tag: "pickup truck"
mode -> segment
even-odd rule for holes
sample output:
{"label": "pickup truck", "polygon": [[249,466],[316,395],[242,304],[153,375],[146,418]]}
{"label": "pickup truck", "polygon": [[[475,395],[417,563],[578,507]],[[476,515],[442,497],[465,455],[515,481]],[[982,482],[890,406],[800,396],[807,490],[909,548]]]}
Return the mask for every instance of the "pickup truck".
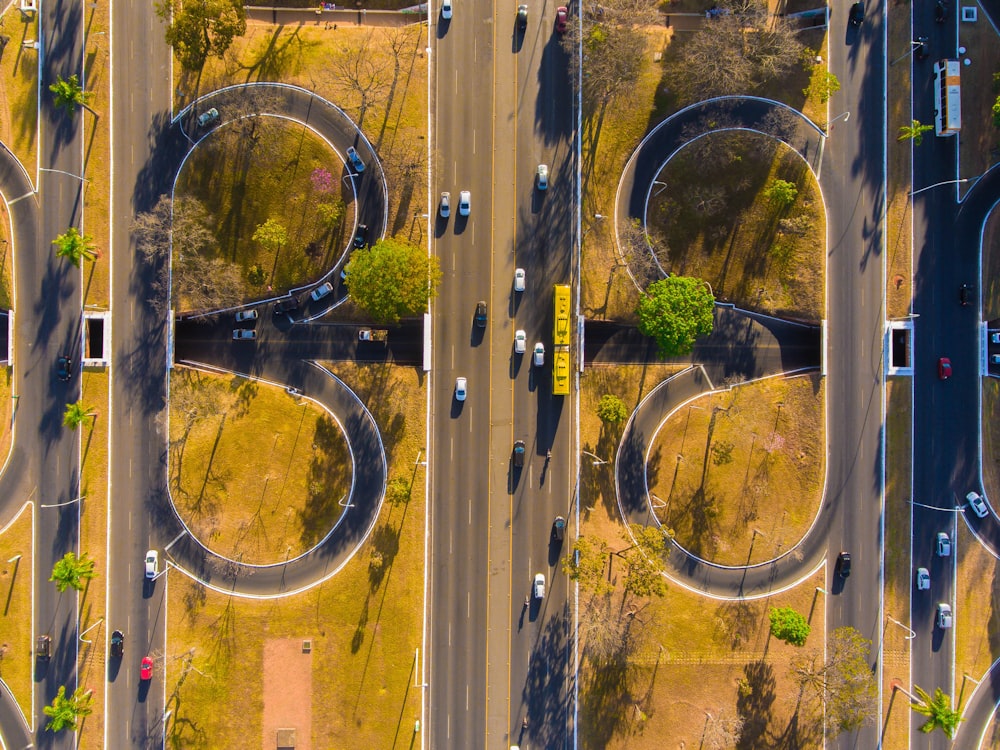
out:
{"label": "pickup truck", "polygon": [[388,331],[383,329],[362,329],[359,331],[358,338],[359,342],[380,342],[384,343],[387,339],[388,335]]}

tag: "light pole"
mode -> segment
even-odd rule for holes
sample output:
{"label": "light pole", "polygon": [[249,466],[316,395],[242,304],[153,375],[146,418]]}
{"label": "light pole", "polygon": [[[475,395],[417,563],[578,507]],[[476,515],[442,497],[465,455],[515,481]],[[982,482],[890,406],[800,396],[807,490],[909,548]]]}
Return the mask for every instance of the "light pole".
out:
{"label": "light pole", "polygon": [[[590,231],[597,225],[593,224],[585,230],[581,236],[580,242],[582,243],[585,238]],[[604,220],[605,216],[599,213],[593,214],[593,219],[598,222]]]}
{"label": "light pole", "polygon": [[889,66],[892,66],[910,55],[917,49],[923,47],[928,39],[927,37],[920,37],[916,40],[911,40],[910,47],[905,53],[891,62]]}
{"label": "light pole", "polygon": [[886,615],[887,619],[892,622],[896,624],[908,632],[908,634],[905,638],[905,640],[910,640],[916,637],[916,633],[912,629],[895,619],[890,616]]}
{"label": "light pole", "polygon": [[39,507],[42,508],[55,508],[67,506],[77,502],[81,502],[86,496],[81,496],[71,500],[62,503],[52,504],[40,504]]}
{"label": "light pole", "polygon": [[90,179],[70,172],[58,169],[49,168],[45,168],[39,167],[39,171],[55,173],[64,175],[72,177],[80,181],[85,184],[90,182]]}
{"label": "light pole", "polygon": [[81,642],[90,644],[92,642],[82,637],[91,630],[100,625],[104,621],[104,617],[102,615],[94,624],[87,628],[81,633],[79,637]]}
{"label": "light pole", "polygon": [[971,178],[965,178],[943,181],[910,192],[909,195],[911,197],[918,194],[936,187],[952,184],[963,184],[972,181],[977,181],[982,175],[978,175]]}
{"label": "light pole", "polygon": [[602,459],[598,456],[585,450],[581,450],[582,454],[589,456],[595,459],[591,464],[595,466],[609,464],[612,462],[607,460]]}

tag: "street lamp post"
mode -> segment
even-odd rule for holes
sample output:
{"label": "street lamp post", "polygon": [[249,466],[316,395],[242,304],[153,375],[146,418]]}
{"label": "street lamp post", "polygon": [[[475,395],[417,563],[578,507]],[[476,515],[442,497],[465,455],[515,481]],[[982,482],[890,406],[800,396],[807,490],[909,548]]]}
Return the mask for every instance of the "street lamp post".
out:
{"label": "street lamp post", "polygon": [[887,619],[892,622],[896,624],[908,632],[908,634],[905,638],[905,640],[910,640],[916,637],[916,633],[912,629],[890,616],[886,615]]}
{"label": "street lamp post", "polygon": [[612,462],[607,460],[602,459],[598,456],[590,452],[585,450],[581,450],[582,454],[589,456],[595,459],[591,464],[595,466],[609,464]]}
{"label": "street lamp post", "polygon": [[[910,47],[905,53],[891,62],[890,67],[909,56],[916,50],[924,46],[928,39],[927,37],[920,37],[915,40],[911,40]],[[918,60],[922,58],[918,58]]]}
{"label": "street lamp post", "polygon": [[100,617],[94,624],[87,628],[81,633],[79,637],[81,642],[90,644],[92,642],[82,637],[91,630],[100,625],[104,621],[104,617]]}
{"label": "street lamp post", "polygon": [[62,503],[50,504],[40,504],[39,507],[42,508],[55,508],[67,506],[78,502],[82,502],[85,496],[81,496],[71,500]]}
{"label": "street lamp post", "polygon": [[911,197],[936,187],[952,184],[963,184],[972,181],[977,181],[982,175],[978,175],[971,178],[965,178],[942,181],[910,192],[909,195]]}

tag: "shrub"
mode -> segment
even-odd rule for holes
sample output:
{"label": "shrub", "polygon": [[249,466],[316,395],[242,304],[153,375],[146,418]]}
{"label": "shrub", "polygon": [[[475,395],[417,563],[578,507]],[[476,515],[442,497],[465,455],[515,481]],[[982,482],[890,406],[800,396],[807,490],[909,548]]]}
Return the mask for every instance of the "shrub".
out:
{"label": "shrub", "polygon": [[805,617],[790,607],[777,608],[771,607],[769,613],[771,635],[792,645],[803,646],[810,632],[810,627]]}

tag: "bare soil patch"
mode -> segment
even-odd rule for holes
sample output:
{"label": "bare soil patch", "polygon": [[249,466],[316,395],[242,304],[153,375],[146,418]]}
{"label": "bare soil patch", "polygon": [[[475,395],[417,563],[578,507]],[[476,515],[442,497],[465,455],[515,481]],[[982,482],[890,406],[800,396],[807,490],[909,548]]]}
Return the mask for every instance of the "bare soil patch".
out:
{"label": "bare soil patch", "polygon": [[278,729],[294,729],[296,750],[311,750],[312,696],[312,654],[304,650],[303,643],[309,638],[282,638],[265,640],[263,648],[263,725],[262,748],[273,747]]}

